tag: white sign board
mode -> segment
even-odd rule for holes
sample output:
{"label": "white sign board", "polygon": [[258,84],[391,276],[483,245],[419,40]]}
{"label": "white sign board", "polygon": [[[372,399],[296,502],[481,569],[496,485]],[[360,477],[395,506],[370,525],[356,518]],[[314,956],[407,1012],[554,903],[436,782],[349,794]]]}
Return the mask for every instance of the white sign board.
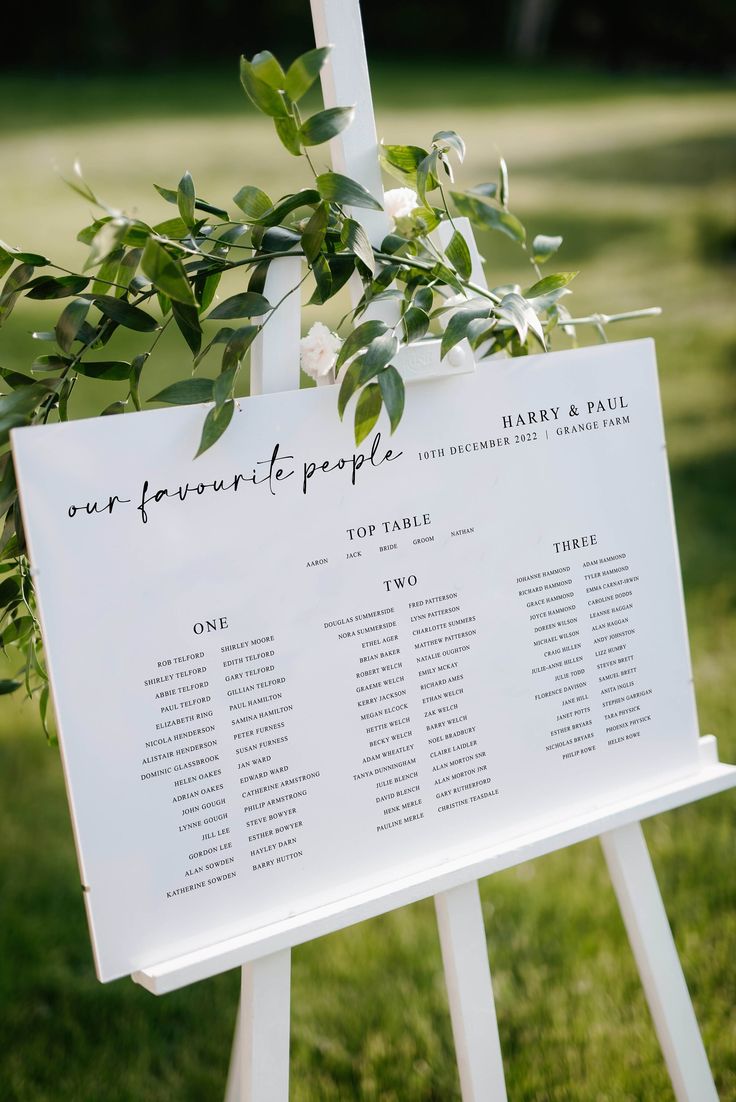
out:
{"label": "white sign board", "polygon": [[109,979],[423,870],[518,833],[697,769],[697,726],[652,343],[641,341],[487,364],[475,374],[410,387],[405,418],[393,438],[385,426],[356,451],[349,426],[338,421],[334,387],[245,399],[216,447],[194,461],[204,410],[190,407],[15,430],[13,446],[61,733],[61,742],[99,977]]}

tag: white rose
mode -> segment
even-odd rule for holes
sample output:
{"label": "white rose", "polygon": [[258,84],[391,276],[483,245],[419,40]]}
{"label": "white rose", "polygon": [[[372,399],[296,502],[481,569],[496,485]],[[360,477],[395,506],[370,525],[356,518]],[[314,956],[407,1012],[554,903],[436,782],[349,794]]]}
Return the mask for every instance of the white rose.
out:
{"label": "white rose", "polygon": [[412,188],[403,187],[390,190],[384,193],[384,209],[391,220],[392,230],[396,228],[397,220],[408,216],[419,206],[417,194]]}
{"label": "white rose", "polygon": [[315,322],[310,329],[308,334],[300,340],[300,367],[309,376],[319,382],[332,382],[331,373],[335,365],[342,343],[341,339],[322,322]]}

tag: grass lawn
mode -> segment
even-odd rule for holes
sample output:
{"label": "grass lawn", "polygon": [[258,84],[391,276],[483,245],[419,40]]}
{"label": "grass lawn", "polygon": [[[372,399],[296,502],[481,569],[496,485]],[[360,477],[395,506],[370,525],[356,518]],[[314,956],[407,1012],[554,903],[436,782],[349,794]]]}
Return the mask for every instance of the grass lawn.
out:
{"label": "grass lawn", "polygon": [[[439,127],[456,127],[469,142],[466,182],[492,179],[498,150],[510,161],[512,206],[533,231],[566,235],[558,267],[581,270],[573,300],[577,313],[661,304],[665,318],[620,329],[621,338],[656,335],[701,728],[718,734],[722,759],[736,761],[734,666],[736,647],[736,345],[732,312],[736,259],[736,93],[724,87],[553,73],[515,74],[430,66],[404,77],[381,65],[374,72],[381,137],[424,144]],[[46,746],[32,710],[4,697],[0,711],[0,1099],[16,1102],[204,1102],[222,1097],[237,999],[238,974],[232,973],[158,1000],[124,979],[102,988],[94,978],[58,753]],[[486,880],[481,886],[510,1098],[517,1102],[662,1102],[672,1094],[598,845],[587,843]],[[86,205],[60,185],[52,165],[66,171],[78,155],[98,193],[155,221],[171,214],[149,186],[152,179],[171,186],[188,167],[206,198],[225,203],[246,180],[278,195],[308,181],[304,166],[276,148],[266,124],[249,112],[234,77],[172,77],[112,82],[0,80],[0,94],[9,110],[0,127],[0,238],[75,265],[82,259],[73,235],[86,219]],[[460,1097],[432,906],[429,900],[293,951],[292,1098],[295,1102],[447,1102]],[[652,820],[645,829],[722,1101],[736,1101],[736,796],[726,794]],[[32,329],[49,327],[43,304],[21,306],[0,338],[0,364],[28,369]],[[487,237],[480,242],[493,281],[526,280],[510,241]],[[162,360],[144,391],[152,394],[174,376],[186,350],[162,341]],[[115,385],[91,383],[80,390],[76,412],[97,412],[115,396]]]}

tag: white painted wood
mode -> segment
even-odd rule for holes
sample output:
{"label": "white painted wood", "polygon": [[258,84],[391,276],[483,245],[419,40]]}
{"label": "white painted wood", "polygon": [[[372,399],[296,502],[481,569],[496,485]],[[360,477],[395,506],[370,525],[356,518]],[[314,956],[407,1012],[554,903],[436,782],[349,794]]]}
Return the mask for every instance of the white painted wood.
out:
{"label": "white painted wood", "polygon": [[253,344],[251,351],[251,395],[285,391],[299,388],[299,348],[301,317],[301,305],[299,283],[303,274],[301,258],[294,256],[275,260],[270,263],[263,293],[273,306],[283,299],[274,316],[270,318]]}
{"label": "white painted wood", "polygon": [[673,1086],[677,1102],[718,1102],[718,1097],[686,984],[640,823],[633,822],[602,834],[601,841],[606,860]]}
{"label": "white painted wood", "polygon": [[[359,0],[310,0],[317,47],[333,46],[330,57],[321,74],[323,96],[326,107],[355,105],[355,116],[351,125],[330,142],[330,151],[333,170],[351,177],[363,185],[379,202],[383,203],[383,191],[378,154],[378,143],[362,25]],[[384,212],[351,208],[351,215],[362,223],[374,247],[378,246],[389,231],[389,218]]]}
{"label": "white painted wood", "polygon": [[156,962],[134,973],[133,979],[153,993],[162,994],[287,947],[293,946],[457,886],[637,821],[720,792],[736,787],[736,766],[714,763],[704,765],[693,775],[652,787],[626,799],[597,809],[595,813],[550,823],[542,829],[520,835],[497,844],[352,897],[349,904],[343,899],[263,928],[166,961]]}
{"label": "white painted wood", "polygon": [[241,997],[226,1093],[224,1102],[289,1102],[290,982],[291,953],[286,949],[247,964],[242,968]]}
{"label": "white painted wood", "polygon": [[[241,1089],[242,1081],[241,1036],[241,1007],[239,998],[228,1073],[224,1102],[239,1102],[239,1093]],[[242,985],[242,969],[241,971],[241,987]]]}
{"label": "white painted wood", "polygon": [[[237,1016],[225,1097],[225,1102],[288,1102],[289,1088],[290,1004],[291,951],[288,947],[242,965],[240,1003]],[[299,347],[301,316],[300,290],[290,291],[298,285],[302,275],[301,257],[272,260],[265,283],[264,293],[273,306],[287,296],[254,343],[251,352],[251,394],[272,393],[299,388]]]}
{"label": "white painted wood", "polygon": [[507,1096],[480,897],[477,881],[472,881],[435,896],[435,905],[463,1102],[506,1102]]}

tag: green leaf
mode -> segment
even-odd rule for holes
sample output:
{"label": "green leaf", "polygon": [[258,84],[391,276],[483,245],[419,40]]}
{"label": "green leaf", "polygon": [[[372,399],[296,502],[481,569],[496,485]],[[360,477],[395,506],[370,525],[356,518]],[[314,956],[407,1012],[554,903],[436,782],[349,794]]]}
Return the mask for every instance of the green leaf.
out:
{"label": "green leaf", "polygon": [[410,306],[403,316],[403,321],[407,342],[410,342],[421,339],[426,333],[429,327],[430,319],[427,313],[422,309],[416,306]]}
{"label": "green leaf", "polygon": [[128,380],[130,376],[131,364],[123,361],[80,361],[74,366],[77,372],[87,377],[103,381],[119,381]]}
{"label": "green leaf", "polygon": [[526,232],[521,222],[510,212],[493,207],[473,196],[452,191],[451,195],[459,213],[468,217],[474,226],[483,229],[492,229],[503,233],[512,239],[522,244],[526,242]]}
{"label": "green leaf", "polygon": [[307,206],[315,207],[321,202],[322,197],[316,189],[309,188],[301,190],[282,199],[269,210],[257,219],[258,223],[266,227],[275,226],[281,223],[287,215],[300,208]]}
{"label": "green leaf", "polygon": [[214,445],[228,427],[234,412],[234,402],[231,398],[220,408],[213,407],[208,413],[204,423],[200,444],[195,459]]}
{"label": "green leaf", "polygon": [[92,286],[92,294],[99,294],[115,293],[122,294],[120,290],[110,292],[111,285],[117,283],[121,263],[125,255],[124,247],[120,246],[111,252],[99,268]]}
{"label": "green leaf", "polygon": [[318,76],[332,48],[328,46],[311,50],[301,55],[292,62],[286,73],[284,88],[291,101],[298,102],[310,88]]}
{"label": "green leaf", "polygon": [[194,223],[195,202],[196,196],[195,188],[191,174],[186,170],[180,181],[177,190],[177,204],[182,221],[190,228]]}
{"label": "green leaf", "polygon": [[507,164],[502,156],[499,161],[499,176],[498,197],[499,201],[504,209],[508,211],[509,193],[509,181]]}
{"label": "green leaf", "polygon": [[5,321],[10,314],[22,290],[32,276],[34,270],[33,266],[26,264],[19,264],[8,276],[0,296],[0,324]]}
{"label": "green leaf", "polygon": [[17,598],[20,592],[20,588],[18,580],[15,577],[4,580],[0,585],[0,606],[8,605],[13,599]]}
{"label": "green leaf", "polygon": [[[0,367],[0,377],[13,389],[21,388],[36,382],[32,376],[5,368]],[[55,335],[52,333],[43,335],[45,339],[51,340],[55,340]]]}
{"label": "green leaf", "polygon": [[504,296],[500,304],[496,308],[496,313],[499,318],[513,325],[522,344],[526,341],[529,328],[536,335],[544,347],[545,341],[543,328],[535,312],[525,298],[513,292]]}
{"label": "green leaf", "polygon": [[478,196],[484,198],[495,198],[498,192],[498,187],[497,183],[481,183],[467,190],[469,195]]}
{"label": "green leaf", "polygon": [[124,255],[120,265],[117,281],[123,285],[128,286],[135,275],[142,256],[142,249],[138,248],[132,248]]}
{"label": "green leaf", "polygon": [[39,700],[39,709],[42,726],[47,739],[51,742],[53,737],[48,724],[48,711],[50,694],[49,693],[49,686],[45,685],[41,692]]}
{"label": "green leaf", "polygon": [[465,143],[458,133],[452,130],[445,130],[437,132],[433,137],[432,140],[433,145],[447,146],[455,151],[461,164],[464,160],[466,150]]}
{"label": "green leaf", "polygon": [[373,276],[376,270],[376,264],[371,244],[363,227],[358,221],[346,217],[341,235],[341,241],[344,247],[354,253],[366,267]]}
{"label": "green leaf", "polygon": [[341,348],[337,358],[335,368],[336,372],[348,360],[370,344],[372,340],[386,332],[388,327],[384,321],[374,319],[362,323],[353,330],[346,339]]}
{"label": "green leaf", "polygon": [[434,299],[434,294],[431,287],[423,286],[414,293],[413,305],[427,313],[431,311]]}
{"label": "green leaf", "polygon": [[403,415],[405,402],[405,389],[403,380],[400,374],[393,365],[390,365],[378,375],[378,381],[384,405],[389,416],[392,433],[397,429]]}
{"label": "green leaf", "polygon": [[265,314],[271,310],[271,304],[263,295],[253,292],[242,292],[226,299],[211,311],[207,320],[241,318],[245,317],[249,318]]}
{"label": "green leaf", "polygon": [[538,298],[565,287],[577,276],[577,272],[554,273],[544,277],[531,286],[528,290],[524,291],[523,294],[526,299]]}
{"label": "green leaf", "polygon": [[396,233],[389,233],[382,241],[380,247],[380,251],[392,255],[405,255],[411,243],[411,239]]}
{"label": "green leaf", "polygon": [[224,405],[227,400],[233,396],[233,390],[236,377],[239,370],[239,364],[235,364],[224,371],[214,380],[213,389],[213,395],[217,409]]}
{"label": "green leaf", "polygon": [[282,226],[274,226],[268,228],[264,233],[260,241],[260,251],[266,253],[287,251],[293,248],[300,243],[301,237],[299,233]]}
{"label": "green leaf", "polygon": [[288,110],[282,94],[259,76],[257,66],[242,56],[240,62],[240,79],[246,93],[258,110],[274,118],[288,116]]}
{"label": "green leaf", "polygon": [[139,390],[142,373],[146,362],[150,354],[148,352],[137,356],[133,359],[129,378],[130,386],[130,396],[136,410],[140,411],[142,407]]}
{"label": "green leaf", "polygon": [[339,173],[327,172],[316,177],[315,184],[322,198],[329,201],[367,209],[382,210],[381,206],[361,184]]}
{"label": "green leaf", "polygon": [[332,107],[317,113],[304,121],[299,130],[301,141],[305,146],[316,146],[328,141],[344,130],[352,123],[355,113],[355,107]]}
{"label": "green leaf", "polygon": [[176,258],[172,257],[162,245],[151,237],[147,242],[142,255],[141,262],[142,270],[151,281],[156,289],[162,292],[172,299],[190,305],[196,305],[194,295],[181,262]]}
{"label": "green leaf", "polygon": [[491,305],[481,305],[458,309],[450,318],[442,336],[440,353],[443,360],[446,354],[466,336],[469,324],[477,318],[489,318]]}
{"label": "green leaf", "polygon": [[236,329],[225,345],[222,360],[222,371],[226,371],[240,363],[253,341],[260,331],[261,326],[249,325]]}
{"label": "green leaf", "polygon": [[77,337],[81,326],[86,317],[91,305],[86,299],[74,299],[65,307],[56,323],[55,334],[58,345],[66,353],[70,352],[72,344]]}
{"label": "green leaf", "polygon": [[89,269],[98,265],[119,247],[126,235],[129,225],[129,220],[122,218],[117,218],[103,223],[92,240],[90,253],[85,264],[85,269]]}
{"label": "green leaf", "polygon": [[2,679],[0,682],[0,695],[6,695],[17,691],[17,689],[22,687],[22,682],[8,679]]}
{"label": "green leaf", "polygon": [[427,206],[426,192],[433,190],[438,186],[437,175],[437,167],[439,156],[437,151],[435,149],[422,160],[417,169],[416,181],[417,185],[417,193],[421,203]]}
{"label": "green leaf", "polygon": [[350,363],[345,372],[342,379],[338,396],[338,415],[342,419],[350,399],[358,388],[365,380],[362,379],[362,375],[363,361],[362,357],[358,357]]}
{"label": "green leaf", "polygon": [[472,261],[470,251],[467,242],[461,233],[456,229],[450,241],[445,250],[447,258],[463,279],[469,280],[472,270]]}
{"label": "green leaf", "polygon": [[348,281],[355,271],[355,258],[351,255],[334,255],[327,258],[331,281],[331,295],[336,294]]}
{"label": "green leaf", "polygon": [[264,50],[253,56],[251,63],[254,71],[258,78],[275,90],[279,91],[285,89],[285,75],[282,66],[270,51]]}
{"label": "green leaf", "polygon": [[196,357],[194,361],[194,367],[197,368],[204,358],[213,347],[218,344],[226,344],[234,334],[235,330],[231,327],[222,327],[201,351]]}
{"label": "green leaf", "polygon": [[71,180],[62,177],[64,183],[83,198],[97,206],[102,206],[95,194],[83,178],[81,166],[79,160],[75,160],[73,167],[73,171],[75,179]]}
{"label": "green leaf", "polygon": [[247,286],[247,290],[259,293],[263,293],[270,264],[270,258],[266,257],[250,268],[250,275]]}
{"label": "green leaf", "polygon": [[417,169],[427,155],[427,151],[419,147],[408,145],[382,145],[379,150],[382,164],[390,174],[396,177],[408,186],[416,189],[417,183]]}
{"label": "green leaf", "polygon": [[58,299],[78,295],[86,288],[90,281],[88,277],[73,275],[68,275],[60,277],[41,276],[34,280],[27,292],[26,297],[39,300]]}
{"label": "green leaf", "polygon": [[464,294],[464,289],[459,279],[454,271],[442,263],[435,264],[430,273],[433,279],[452,287],[455,292],[459,294]]}
{"label": "green leaf", "polygon": [[258,187],[247,185],[240,189],[234,197],[234,202],[249,220],[256,221],[273,208],[272,202],[267,194]]}
{"label": "green leaf", "polygon": [[[239,242],[248,232],[248,226],[241,223],[238,223],[221,232],[211,236],[210,241],[213,246],[213,257],[216,259],[227,256],[228,247]],[[201,263],[207,263],[204,259]]]}
{"label": "green leaf", "polygon": [[195,357],[200,351],[202,339],[202,330],[199,315],[196,307],[172,301],[171,307],[174,319],[178,328]]}
{"label": "green leaf", "polygon": [[354,431],[356,447],[360,445],[373,429],[380,414],[383,400],[380,386],[375,383],[369,383],[361,392],[356,406]]}
{"label": "green leaf", "polygon": [[13,247],[9,245],[4,241],[0,241],[0,254],[5,258],[4,262],[6,266],[2,272],[7,271],[11,265],[7,263],[7,257],[14,259],[18,262],[28,264],[35,267],[41,267],[52,263],[49,259],[43,255],[24,251]]}
{"label": "green leaf", "polygon": [[200,404],[213,400],[213,380],[203,378],[188,378],[171,384],[155,395],[149,400],[174,405]]}
{"label": "green leaf", "polygon": [[563,240],[562,236],[556,236],[536,235],[533,240],[532,245],[532,259],[537,263],[543,263],[556,253],[562,244]]}
{"label": "green leaf", "polygon": [[277,134],[280,140],[289,153],[295,156],[302,156],[302,151],[301,140],[299,127],[294,119],[289,115],[274,119],[274,123]]}
{"label": "green leaf", "polygon": [[[224,220],[228,220],[229,216],[227,211],[200,198],[195,201],[195,209],[214,215]],[[162,197],[168,202],[174,205],[178,205],[178,190],[167,188],[157,184],[152,185]]]}
{"label": "green leaf", "polygon": [[116,415],[124,413],[126,406],[126,401],[116,400],[108,405],[101,411],[100,416],[107,416]]}
{"label": "green leaf", "polygon": [[366,369],[380,370],[390,363],[398,351],[399,347],[399,339],[392,330],[388,330],[373,339],[368,346],[363,359]]}
{"label": "green leaf", "polygon": [[195,281],[195,289],[200,302],[200,310],[204,311],[208,309],[213,300],[221,280],[222,272],[215,272],[203,276],[200,272]]}
{"label": "green leaf", "polygon": [[32,371],[54,371],[62,369],[67,366],[72,362],[72,358],[67,355],[62,355],[50,354],[40,356],[35,359],[31,368]]}
{"label": "green leaf", "polygon": [[310,302],[317,304],[321,304],[329,300],[333,293],[332,284],[332,274],[328,263],[325,257],[320,254],[314,258],[311,264],[311,270],[314,277],[316,286],[315,291]]}
{"label": "green leaf", "polygon": [[19,642],[28,636],[33,629],[33,618],[29,616],[20,617],[10,622],[1,637],[0,644],[4,649],[8,644]]}
{"label": "green leaf", "polygon": [[150,314],[122,299],[112,296],[97,296],[94,300],[95,304],[104,315],[126,328],[139,332],[150,332],[158,329],[158,322]]}
{"label": "green leaf", "polygon": [[12,415],[25,415],[31,413],[43,399],[49,396],[50,390],[46,385],[34,381],[31,385],[28,385],[9,394],[0,395],[0,418],[5,418]]}
{"label": "green leaf", "polygon": [[309,262],[313,262],[322,249],[328,224],[329,212],[329,205],[324,201],[314,211],[302,233],[301,240],[303,250]]}

